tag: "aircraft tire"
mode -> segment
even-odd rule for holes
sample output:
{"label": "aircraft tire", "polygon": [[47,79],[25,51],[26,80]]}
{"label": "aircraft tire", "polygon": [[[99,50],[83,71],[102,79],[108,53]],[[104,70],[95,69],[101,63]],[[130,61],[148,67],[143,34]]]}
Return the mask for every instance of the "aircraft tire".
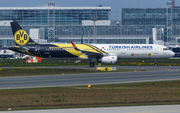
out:
{"label": "aircraft tire", "polygon": [[94,67],[94,62],[90,62],[90,67]]}

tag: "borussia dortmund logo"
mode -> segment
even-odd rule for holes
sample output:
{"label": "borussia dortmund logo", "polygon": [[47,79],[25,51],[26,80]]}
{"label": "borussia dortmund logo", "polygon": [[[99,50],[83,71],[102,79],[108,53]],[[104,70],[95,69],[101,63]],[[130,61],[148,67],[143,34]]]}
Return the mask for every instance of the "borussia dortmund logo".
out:
{"label": "borussia dortmund logo", "polygon": [[29,36],[25,31],[21,29],[21,30],[16,31],[15,35],[14,33],[14,38],[15,42],[19,45],[25,45],[29,40]]}
{"label": "borussia dortmund logo", "polygon": [[148,53],[148,56],[151,56],[151,53]]}

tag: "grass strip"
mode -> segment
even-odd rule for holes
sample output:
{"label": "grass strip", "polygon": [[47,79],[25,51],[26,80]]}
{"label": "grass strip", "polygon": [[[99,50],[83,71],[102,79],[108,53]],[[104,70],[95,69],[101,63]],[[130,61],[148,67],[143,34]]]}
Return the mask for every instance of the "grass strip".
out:
{"label": "grass strip", "polygon": [[111,106],[141,105],[174,104],[180,104],[180,81],[161,81],[159,82],[137,83],[123,84],[101,85],[95,85],[90,89],[87,88],[87,86],[65,87],[42,88],[26,89],[14,89],[0,90],[0,110],[7,110],[10,106],[12,110],[26,109],[59,108],[67,108],[88,107]]}
{"label": "grass strip", "polygon": [[[37,66],[41,67],[46,66],[51,66],[55,67],[62,66],[60,67],[69,66],[89,66],[89,63],[92,61],[86,60],[67,60],[69,59],[64,60],[50,59],[42,59],[42,62],[40,63],[26,63],[26,59],[0,59],[0,67],[30,67]],[[154,59],[119,59],[116,64],[100,64],[103,66],[153,66],[154,64]],[[157,59],[157,62],[159,66],[170,66],[168,65],[175,66],[180,66],[180,59]],[[98,63],[96,63],[95,66],[98,66]],[[78,61],[80,62],[75,62]]]}
{"label": "grass strip", "polygon": [[[16,68],[4,69],[0,68],[0,77],[15,76],[22,76],[37,75],[51,75],[66,74],[76,74],[91,73],[97,73],[112,72],[129,72],[136,71],[133,69],[118,69],[115,71],[99,71],[95,69],[74,69],[64,68],[60,69],[62,68],[57,69],[56,67],[55,69],[49,68],[32,68],[18,67],[20,68]],[[143,68],[142,70],[135,70],[137,71],[145,71]]]}

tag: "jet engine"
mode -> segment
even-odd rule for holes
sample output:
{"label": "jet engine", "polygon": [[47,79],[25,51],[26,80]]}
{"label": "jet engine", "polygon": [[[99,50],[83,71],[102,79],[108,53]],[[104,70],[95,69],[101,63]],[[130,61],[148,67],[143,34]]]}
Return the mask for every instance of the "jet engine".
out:
{"label": "jet engine", "polygon": [[109,63],[107,64],[112,63],[113,64],[117,62],[117,56],[103,56],[100,60],[101,63]]}

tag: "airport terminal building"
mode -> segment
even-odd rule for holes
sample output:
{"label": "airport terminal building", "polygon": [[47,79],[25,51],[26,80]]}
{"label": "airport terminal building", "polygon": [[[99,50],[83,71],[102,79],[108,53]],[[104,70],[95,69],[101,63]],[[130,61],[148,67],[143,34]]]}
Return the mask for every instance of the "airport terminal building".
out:
{"label": "airport terminal building", "polygon": [[[119,21],[113,22],[109,19],[110,12],[112,7],[54,7],[1,7],[0,10],[0,46],[6,46],[15,45],[14,41],[11,28],[9,22],[13,21],[17,21],[29,35],[32,28],[33,29],[38,29],[38,39],[43,40],[47,40],[47,42],[69,43],[71,40],[79,44],[82,36],[85,44],[88,42],[93,43],[94,37],[96,38],[96,43],[148,43],[148,36],[139,37],[138,34],[132,38],[128,36],[129,34],[127,31],[123,32],[124,28],[129,29],[129,26],[121,26]],[[94,26],[93,22],[95,22],[95,36],[94,34]],[[137,28],[132,26],[131,29],[135,29]]]}
{"label": "airport terminal building", "polygon": [[[180,33],[180,8],[144,8],[123,8],[122,11],[121,15],[122,25],[129,25],[129,26],[133,25],[140,26],[144,26],[142,30],[142,32],[146,33],[147,29],[146,27],[156,28],[159,29],[163,28],[164,30],[163,32],[164,36],[164,38],[163,36],[165,42],[170,41],[172,40],[167,38],[169,37],[167,36],[168,34],[172,36],[169,36],[170,37],[179,37]],[[177,39],[177,40],[180,44],[180,40]],[[152,34],[152,28],[151,31],[148,32],[151,32]]]}
{"label": "airport terminal building", "polygon": [[[12,45],[14,44],[13,37],[11,29],[9,22],[14,21],[18,22],[26,31],[28,34],[31,28],[32,29],[39,29],[38,33],[39,31],[38,39],[45,39],[49,42],[54,42],[56,41],[69,42],[65,40],[65,37],[69,37],[73,38],[77,39],[74,37],[81,37],[82,31],[82,20],[90,20],[93,16],[98,16],[98,20],[109,20],[109,13],[111,8],[109,7],[62,7],[20,7],[22,8],[18,7],[2,8],[1,6],[0,11],[0,46],[7,46]],[[90,34],[92,34],[92,29],[90,25],[89,30]],[[60,39],[62,36],[62,40]]]}
{"label": "airport terminal building", "polygon": [[[70,43],[70,39],[76,43],[80,43],[82,38],[84,43],[90,43],[94,43],[94,39],[96,44],[116,44],[114,43],[123,44],[144,44],[153,43],[153,28],[156,28],[157,34],[157,40],[161,40],[168,41],[167,35],[173,35],[173,37],[177,37],[177,42],[180,42],[178,38],[180,33],[180,8],[173,8],[172,12],[173,18],[172,29],[171,34],[166,32],[170,29],[167,29],[167,12],[166,8],[123,8],[121,11],[121,20],[110,20],[111,7],[104,7],[100,6],[96,7],[61,7],[50,6],[46,7],[0,7],[0,47],[14,45],[14,40],[11,28],[9,22],[13,21],[17,21],[33,39],[41,43],[48,42],[66,43]],[[158,30],[161,32],[158,35]]]}

